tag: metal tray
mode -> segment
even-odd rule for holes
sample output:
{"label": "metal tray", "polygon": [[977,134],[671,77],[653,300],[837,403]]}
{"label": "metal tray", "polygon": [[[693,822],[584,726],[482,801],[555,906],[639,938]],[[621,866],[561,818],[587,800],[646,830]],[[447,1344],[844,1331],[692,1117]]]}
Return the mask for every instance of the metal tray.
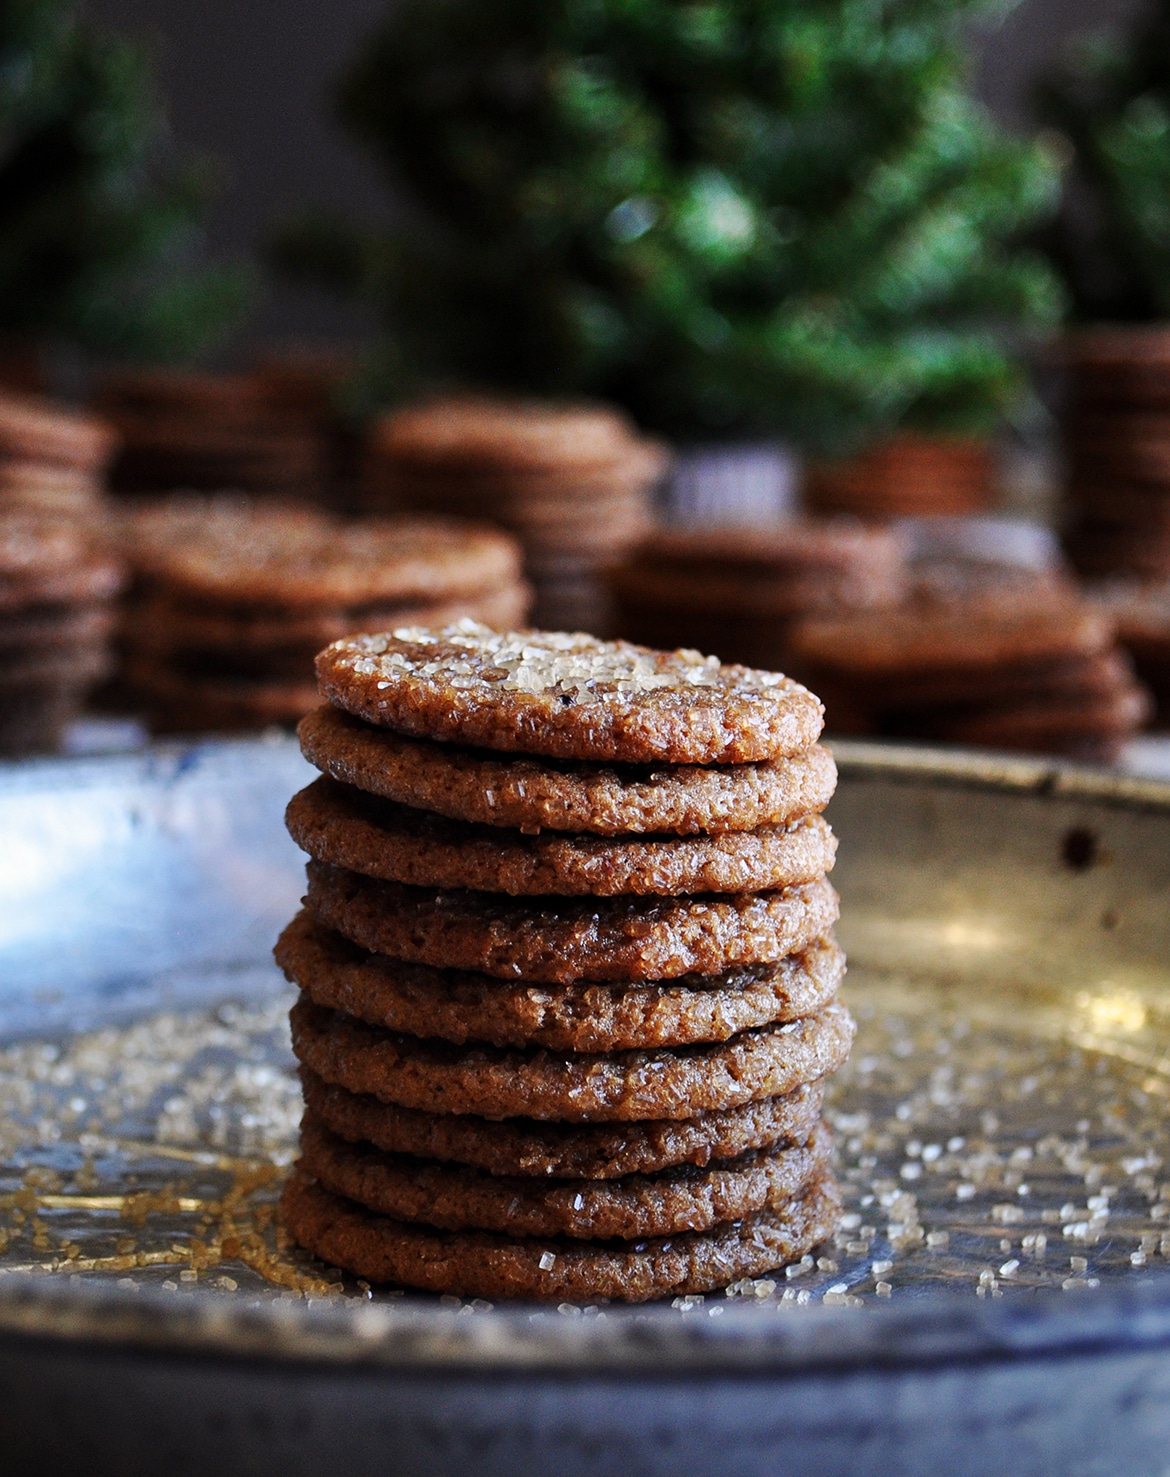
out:
{"label": "metal tray", "polygon": [[1030,762],[859,744],[836,745],[843,778],[830,815],[841,837],[842,938],[851,956],[848,996],[861,1027],[853,1058],[830,1097],[849,1218],[819,1261],[712,1296],[635,1309],[529,1308],[374,1292],[287,1247],[272,1214],[281,1174],[294,1153],[298,1098],[282,1019],[289,997],[266,952],[300,895],[300,859],[279,824],[283,803],[309,772],[288,740],[179,745],[133,756],[15,765],[0,772],[0,1442],[12,1472],[179,1473],[817,1474],[1058,1473],[1165,1477],[1170,1434],[1170,785]]}

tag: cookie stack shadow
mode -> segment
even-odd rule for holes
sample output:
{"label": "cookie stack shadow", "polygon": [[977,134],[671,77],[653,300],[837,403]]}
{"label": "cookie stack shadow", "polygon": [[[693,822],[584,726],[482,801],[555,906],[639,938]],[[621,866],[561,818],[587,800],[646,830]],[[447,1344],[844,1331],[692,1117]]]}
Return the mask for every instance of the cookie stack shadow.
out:
{"label": "cookie stack shadow", "polygon": [[144,713],[156,732],[245,730],[295,722],[317,703],[312,659],[325,643],[372,623],[389,625],[473,616],[507,626],[524,620],[531,594],[520,577],[520,552],[507,534],[493,528],[425,518],[343,520],[313,508],[277,505],[259,498],[184,496],[139,506],[122,516],[123,538],[135,585],[123,615],[121,639],[124,662],[119,704]]}
{"label": "cookie stack shadow", "polygon": [[827,879],[836,843],[821,814],[836,785],[833,759],[819,743],[821,704],[795,682],[698,657],[541,632],[505,636],[466,621],[452,627],[338,641],[317,659],[324,704],[301,722],[301,749],[323,775],[290,802],[289,832],[310,857],[306,906],[281,935],[275,958],[302,992],[291,1017],[306,1099],[301,1158],[283,1196],[284,1223],[303,1248],[370,1281],[467,1296],[582,1302],[644,1299],[714,1290],[796,1260],[835,1232],[840,1206],[821,1109],[824,1080],[847,1056],[854,1025],[837,997],[845,960],[832,935],[839,902]]}

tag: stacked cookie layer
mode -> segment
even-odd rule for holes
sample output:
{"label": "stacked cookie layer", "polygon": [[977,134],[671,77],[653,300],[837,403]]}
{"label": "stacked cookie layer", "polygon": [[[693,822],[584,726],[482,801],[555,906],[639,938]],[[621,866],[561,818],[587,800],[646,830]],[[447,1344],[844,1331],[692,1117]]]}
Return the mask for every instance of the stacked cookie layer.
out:
{"label": "stacked cookie layer", "polygon": [[75,413],[47,399],[0,391],[0,510],[25,509],[63,517],[97,518],[102,508],[102,477],[115,443],[112,429],[95,418]]}
{"label": "stacked cookie layer", "polygon": [[491,528],[420,518],[342,521],[314,509],[285,507],[237,497],[175,499],[141,508],[125,518],[127,552],[136,577],[134,596],[124,616],[123,641],[129,700],[146,708],[157,730],[242,729],[294,722],[316,703],[312,659],[325,643],[371,624],[477,617],[507,626],[523,620],[531,596],[520,578],[519,550],[507,535]]}
{"label": "stacked cookie layer", "polygon": [[301,1161],[284,1194],[285,1223],[303,1247],[368,1279],[472,1296],[637,1300],[720,1287],[795,1259],[833,1232],[840,1207],[820,1112],[823,1079],[845,1059],[854,1027],[837,994],[845,963],[832,935],[838,900],[826,878],[836,844],[821,814],[836,784],[832,758],[818,745],[820,702],[789,679],[699,657],[546,632],[500,635],[472,622],[338,641],[317,658],[325,704],[300,724],[302,750],[324,774],[289,804],[288,829],[311,857],[306,908],[283,933],[275,957],[303,993],[292,1014],[306,1097]]}
{"label": "stacked cookie layer", "polygon": [[787,633],[795,620],[808,614],[845,609],[869,609],[900,602],[907,589],[906,563],[901,542],[893,533],[844,521],[795,520],[763,528],[663,530],[642,541],[610,576],[616,604],[615,628],[623,637],[657,647],[683,646],[716,651],[725,659],[768,669],[787,666]]}
{"label": "stacked cookie layer", "polygon": [[1129,327],[1091,331],[1072,338],[1067,350],[1069,383],[1062,428],[1066,465],[1066,547],[1076,567],[1088,576],[1127,576],[1156,581],[1170,578],[1170,333],[1164,328]]}
{"label": "stacked cookie layer", "polygon": [[985,512],[994,499],[993,465],[989,446],[985,441],[905,432],[878,443],[851,460],[812,467],[806,479],[805,500],[809,507],[826,514],[847,514],[867,519],[973,514]]}
{"label": "stacked cookie layer", "polygon": [[1149,700],[1116,641],[1112,623],[1092,608],[1061,575],[972,566],[966,576],[958,563],[921,581],[913,599],[885,612],[813,618],[795,627],[791,639],[792,668],[817,686],[827,705],[832,732],[909,737],[983,747],[1051,753],[1096,762],[1110,762],[1149,715]]}
{"label": "stacked cookie layer", "polygon": [[49,751],[58,747],[64,727],[77,713],[88,691],[110,670],[108,640],[113,622],[112,601],[121,583],[121,570],[108,556],[96,550],[81,525],[26,511],[0,512],[0,754]]}
{"label": "stacked cookie layer", "polygon": [[526,572],[535,589],[534,621],[543,625],[588,630],[603,629],[608,623],[608,605],[601,575],[649,526],[649,491],[666,469],[663,448],[639,436],[619,413],[606,408],[488,400],[437,400],[393,414],[375,427],[370,448],[369,495],[372,508],[401,507],[488,519],[514,532],[524,548]]}
{"label": "stacked cookie layer", "polygon": [[258,376],[223,376],[145,369],[110,376],[98,397],[98,407],[118,431],[122,446],[109,474],[112,492],[135,497],[166,495],[177,490],[207,492],[234,490],[285,500],[314,500],[320,496],[325,475],[325,448],[319,429],[295,411]]}

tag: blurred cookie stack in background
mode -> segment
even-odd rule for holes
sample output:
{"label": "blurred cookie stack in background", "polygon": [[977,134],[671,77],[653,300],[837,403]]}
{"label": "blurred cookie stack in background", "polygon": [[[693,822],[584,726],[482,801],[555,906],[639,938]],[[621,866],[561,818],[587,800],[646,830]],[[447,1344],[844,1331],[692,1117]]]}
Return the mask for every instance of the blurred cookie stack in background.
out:
{"label": "blurred cookie stack in background", "polygon": [[120,567],[94,543],[93,531],[81,520],[64,520],[33,511],[0,507],[0,753],[8,755],[57,749],[67,724],[76,717],[88,692],[110,672],[111,660],[108,642],[113,622],[112,601],[122,583]]}
{"label": "blurred cookie stack in background", "polygon": [[650,525],[650,493],[666,471],[667,455],[661,446],[638,435],[622,414],[606,407],[452,397],[428,402],[387,415],[372,429],[367,478],[367,503],[372,510],[403,508],[490,520],[513,532],[523,546],[526,572],[535,592],[534,620],[538,625],[597,631],[609,627],[608,595],[601,575]]}
{"label": "blurred cookie stack in background", "polygon": [[435,519],[410,518],[343,521],[315,508],[282,506],[230,494],[211,498],[179,497],[125,511],[122,519],[124,547],[135,581],[121,632],[124,666],[120,703],[146,712],[155,731],[233,730],[296,722],[316,701],[312,662],[320,647],[352,630],[472,616],[507,626],[524,620],[531,597],[520,576],[520,554],[513,540],[501,531]]}
{"label": "blurred cookie stack in background", "polygon": [[1059,571],[971,560],[927,559],[917,566],[910,599],[885,611],[812,617],[793,628],[790,644],[791,672],[816,686],[825,701],[831,733],[880,735],[991,748],[1049,753],[1094,762],[1110,762],[1150,715],[1149,698],[1117,643],[1112,621],[1093,609],[1071,580]]}
{"label": "blurred cookie stack in background", "polygon": [[366,1279],[468,1296],[630,1301],[711,1290],[797,1260],[834,1232],[841,1207],[820,1112],[825,1077],[845,1061],[854,1027],[837,995],[845,960],[832,935],[838,898],[826,879],[837,845],[821,814],[836,785],[832,758],[819,744],[820,703],[780,675],[719,666],[713,659],[541,631],[500,634],[465,621],[443,630],[417,630],[338,641],[317,658],[324,705],[301,724],[302,750],[325,774],[289,804],[289,832],[310,855],[306,908],[281,935],[275,957],[302,992],[291,1019],[307,1100],[299,1165],[284,1193],[284,1223],[302,1246]]}
{"label": "blurred cookie stack in background", "polygon": [[103,509],[103,476],[116,442],[112,427],[92,416],[78,413],[46,398],[27,396],[0,391],[0,512],[18,508],[44,512],[63,518],[98,519]]}
{"label": "blurred cookie stack in background", "polygon": [[615,631],[624,638],[656,647],[684,647],[715,652],[724,660],[773,670],[787,666],[787,634],[793,621],[812,612],[876,608],[899,602],[907,591],[907,568],[902,539],[891,531],[867,528],[856,522],[797,520],[753,528],[703,528],[659,531],[642,540],[609,576],[615,603]]}
{"label": "blurred cookie stack in background", "polygon": [[805,475],[804,502],[813,511],[824,514],[846,514],[872,521],[913,517],[975,515],[986,511],[995,499],[994,461],[988,441],[904,432],[880,442],[847,461],[814,465]]}
{"label": "blurred cookie stack in background", "polygon": [[289,405],[288,398],[256,375],[225,376],[155,369],[118,372],[108,377],[95,401],[99,411],[116,428],[122,445],[110,471],[110,491],[125,497],[158,496],[177,491],[216,492],[230,489],[281,500],[314,501],[322,497],[327,473],[325,446],[319,426]]}
{"label": "blurred cookie stack in background", "polygon": [[1088,577],[1126,576],[1147,581],[1170,581],[1170,329],[1131,327],[1093,330],[1071,337],[1066,348],[1067,383],[1061,428],[1066,459],[1064,544],[1075,567]]}

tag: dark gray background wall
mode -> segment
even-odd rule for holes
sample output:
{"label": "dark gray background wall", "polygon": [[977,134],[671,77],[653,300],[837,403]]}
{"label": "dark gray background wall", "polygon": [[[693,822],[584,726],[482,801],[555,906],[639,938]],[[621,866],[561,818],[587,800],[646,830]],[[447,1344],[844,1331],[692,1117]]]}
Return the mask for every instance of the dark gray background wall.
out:
{"label": "dark gray background wall", "polygon": [[[339,207],[358,215],[378,216],[386,199],[376,173],[347,141],[329,117],[327,91],[331,81],[387,6],[387,0],[86,0],[92,16],[152,40],[156,47],[178,146],[218,155],[226,170],[225,186],[210,226],[211,247],[217,251],[254,251],[274,222],[311,205]],[[1008,124],[1026,127],[1030,81],[1072,33],[1114,22],[1131,14],[1141,0],[1025,0],[1006,20],[981,32],[979,85],[987,101]],[[274,290],[250,327],[250,338],[339,339],[361,334],[361,317],[311,293]]]}

